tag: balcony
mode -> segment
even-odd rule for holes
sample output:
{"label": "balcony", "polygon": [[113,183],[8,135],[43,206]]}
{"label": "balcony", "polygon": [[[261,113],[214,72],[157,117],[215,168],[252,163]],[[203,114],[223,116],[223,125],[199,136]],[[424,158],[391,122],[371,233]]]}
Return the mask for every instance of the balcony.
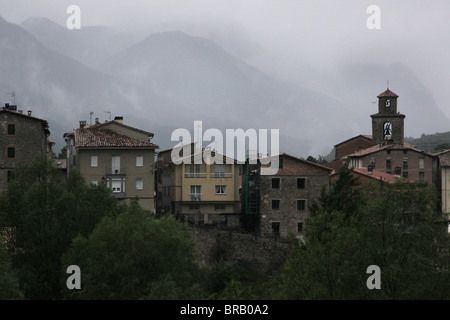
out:
{"label": "balcony", "polygon": [[206,178],[206,173],[202,173],[201,172],[197,173],[185,173],[185,178]]}
{"label": "balcony", "polygon": [[202,199],[202,194],[200,193],[191,193],[190,196],[190,201],[201,201]]}
{"label": "balcony", "polygon": [[106,167],[106,173],[104,173],[108,176],[112,175],[116,176],[121,175],[126,175],[126,167],[114,168],[110,167]]}
{"label": "balcony", "polygon": [[218,172],[213,172],[215,173],[210,173],[210,177],[213,178],[230,178],[232,177],[232,173]]}

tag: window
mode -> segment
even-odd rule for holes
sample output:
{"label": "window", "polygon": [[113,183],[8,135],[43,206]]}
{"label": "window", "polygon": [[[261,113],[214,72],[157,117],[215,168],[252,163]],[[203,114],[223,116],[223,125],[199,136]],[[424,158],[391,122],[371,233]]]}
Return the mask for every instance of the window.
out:
{"label": "window", "polygon": [[143,190],[143,178],[136,178],[136,190]]}
{"label": "window", "polygon": [[280,233],[280,222],[272,222],[272,233],[276,236],[278,236]]}
{"label": "window", "polygon": [[216,194],[226,194],[226,186],[222,185],[216,185],[215,190]]}
{"label": "window", "polygon": [[271,206],[272,210],[276,210],[280,209],[280,200],[278,199],[274,200],[271,201]]}
{"label": "window", "polygon": [[15,148],[16,147],[8,147],[7,150],[7,158],[12,159],[14,159],[16,157]]}
{"label": "window", "polygon": [[303,230],[303,222],[298,222],[297,226],[297,230],[300,234]]}
{"label": "window", "polygon": [[11,170],[7,170],[7,183],[11,182],[13,180],[14,176],[14,172]]}
{"label": "window", "polygon": [[98,167],[98,156],[91,156],[91,167]]}
{"label": "window", "polygon": [[391,170],[391,158],[386,158],[386,170],[389,171]]}
{"label": "window", "polygon": [[215,177],[225,177],[225,165],[223,164],[215,164],[214,167],[215,173]]}
{"label": "window", "polygon": [[304,189],[305,187],[306,182],[306,178],[297,178],[297,188],[300,189]]}
{"label": "window", "polygon": [[424,181],[424,172],[419,172],[419,181]]}
{"label": "window", "polygon": [[403,170],[408,170],[408,159],[409,158],[405,157],[403,159]]}
{"label": "window", "polygon": [[91,185],[96,186],[98,186],[98,179],[91,179]]}
{"label": "window", "polygon": [[112,172],[113,174],[117,174],[120,173],[120,156],[113,156],[112,159]]}
{"label": "window", "polygon": [[8,124],[7,127],[7,135],[10,136],[15,136],[16,134],[16,125],[14,124]]}
{"label": "window", "polygon": [[306,200],[297,200],[297,211],[305,211],[306,204]]}
{"label": "window", "polygon": [[424,169],[424,158],[419,158],[419,169]]}
{"label": "window", "polygon": [[190,195],[191,201],[201,201],[201,186],[199,185],[191,185],[190,188]]}
{"label": "window", "polygon": [[407,171],[403,171],[403,178],[407,179],[408,177],[408,172]]}
{"label": "window", "polygon": [[114,178],[109,181],[109,187],[112,189],[113,193],[118,193],[125,192],[125,181],[121,179],[114,179]]}
{"label": "window", "polygon": [[189,206],[189,210],[198,210],[200,209],[200,205],[198,204],[192,204],[190,205]]}
{"label": "window", "polygon": [[371,157],[370,159],[370,163],[368,164],[373,168],[371,169],[375,169],[375,163],[376,165],[375,157]]}
{"label": "window", "polygon": [[402,167],[399,166],[395,167],[394,172],[395,175],[400,175],[401,173],[401,168]]}
{"label": "window", "polygon": [[225,209],[225,205],[223,204],[216,204],[215,207],[215,211],[224,211]]}
{"label": "window", "polygon": [[136,156],[136,166],[138,167],[142,167],[143,165],[143,156]]}
{"label": "window", "polygon": [[279,189],[280,187],[280,178],[272,178],[271,183],[271,185],[272,189]]}

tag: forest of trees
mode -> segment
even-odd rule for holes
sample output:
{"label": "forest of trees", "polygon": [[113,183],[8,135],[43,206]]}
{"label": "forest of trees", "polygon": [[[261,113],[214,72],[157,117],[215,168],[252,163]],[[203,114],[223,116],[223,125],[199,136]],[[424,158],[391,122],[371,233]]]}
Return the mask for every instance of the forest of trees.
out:
{"label": "forest of trees", "polygon": [[[318,299],[450,299],[450,240],[435,190],[425,185],[400,182],[393,184],[376,184],[360,187],[348,168],[341,168],[337,182],[328,190],[323,190],[317,202],[310,205],[311,217],[305,222],[303,242],[292,236],[284,267],[271,275],[259,274],[257,270],[246,270],[228,261],[218,260],[211,267],[199,266],[194,257],[194,244],[186,226],[169,215],[155,217],[141,209],[135,200],[126,205],[119,204],[105,185],[89,186],[77,171],[72,171],[68,179],[63,179],[50,160],[40,158],[32,167],[18,169],[6,193],[0,195],[0,224],[3,240],[0,244],[0,299],[92,299],[211,300],[228,299],[267,300]],[[79,265],[82,274],[81,289],[69,290],[66,284],[69,275],[66,270],[69,265]],[[381,289],[368,289],[366,282],[369,275],[366,271],[369,265],[378,265],[381,271]]]}

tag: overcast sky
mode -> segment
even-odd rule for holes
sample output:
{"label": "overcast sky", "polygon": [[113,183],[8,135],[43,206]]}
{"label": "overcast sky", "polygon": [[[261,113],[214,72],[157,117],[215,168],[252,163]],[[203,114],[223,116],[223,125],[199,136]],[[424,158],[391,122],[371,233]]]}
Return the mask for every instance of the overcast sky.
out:
{"label": "overcast sky", "polygon": [[[258,64],[258,59],[252,56],[252,50],[258,47],[273,58],[273,64],[266,67],[269,71],[288,78],[302,68],[309,67],[332,74],[338,65],[348,62],[370,62],[384,65],[399,61],[408,64],[433,95],[440,108],[450,116],[450,112],[447,101],[450,101],[450,91],[448,87],[450,80],[450,0],[386,0],[382,1],[350,0],[211,0],[87,0],[81,1],[69,0],[0,0],[0,15],[10,22],[19,23],[31,16],[46,17],[64,26],[68,17],[66,10],[69,5],[78,5],[81,10],[81,26],[102,25],[115,26],[143,37],[158,31],[179,29],[195,34],[220,39],[236,46],[236,52],[241,52],[243,57]],[[370,15],[366,11],[369,5],[377,5],[381,10],[381,30],[369,30],[365,23]]]}

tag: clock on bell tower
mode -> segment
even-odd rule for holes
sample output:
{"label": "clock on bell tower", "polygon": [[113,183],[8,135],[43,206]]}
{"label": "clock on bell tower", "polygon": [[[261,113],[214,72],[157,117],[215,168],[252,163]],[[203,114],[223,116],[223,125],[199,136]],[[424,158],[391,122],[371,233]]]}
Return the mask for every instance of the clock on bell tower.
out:
{"label": "clock on bell tower", "polygon": [[372,121],[372,137],[374,145],[381,144],[398,144],[403,145],[404,139],[404,121],[405,115],[401,114],[397,110],[397,103],[398,95],[388,89],[386,91],[378,95],[378,113],[371,115]]}

